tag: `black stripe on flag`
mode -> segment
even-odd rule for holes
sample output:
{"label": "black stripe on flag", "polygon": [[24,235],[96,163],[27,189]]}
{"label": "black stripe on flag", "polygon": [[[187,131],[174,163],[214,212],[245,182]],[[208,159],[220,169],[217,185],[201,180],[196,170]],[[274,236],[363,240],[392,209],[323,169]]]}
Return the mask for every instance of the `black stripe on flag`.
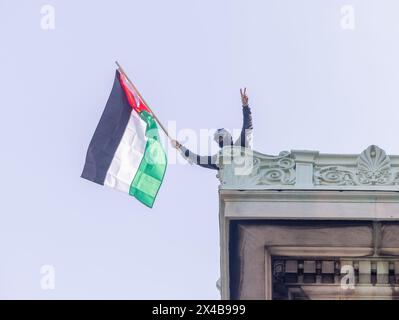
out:
{"label": "black stripe on flag", "polygon": [[132,111],[122,87],[119,80],[120,76],[118,71],[116,71],[115,79],[111,93],[103,113],[91,141],[87,151],[86,160],[81,177],[99,184],[104,185],[105,178],[112,161],[126,128]]}

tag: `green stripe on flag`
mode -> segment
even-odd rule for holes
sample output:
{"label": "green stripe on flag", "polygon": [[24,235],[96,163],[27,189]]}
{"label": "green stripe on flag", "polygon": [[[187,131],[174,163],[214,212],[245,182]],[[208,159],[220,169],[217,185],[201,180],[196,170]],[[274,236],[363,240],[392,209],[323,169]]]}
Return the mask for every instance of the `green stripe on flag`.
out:
{"label": "green stripe on flag", "polygon": [[148,138],[144,154],[137,172],[131,184],[129,194],[133,196],[151,209],[163,180],[167,164],[167,158],[160,142],[158,128],[156,122],[148,112],[142,111],[139,116],[147,123],[146,136]]}

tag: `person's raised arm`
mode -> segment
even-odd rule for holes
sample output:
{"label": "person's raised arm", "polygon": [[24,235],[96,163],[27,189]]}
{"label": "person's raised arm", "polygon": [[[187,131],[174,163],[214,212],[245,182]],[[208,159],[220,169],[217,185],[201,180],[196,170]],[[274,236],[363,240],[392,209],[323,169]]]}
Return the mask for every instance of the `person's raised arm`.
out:
{"label": "person's raised arm", "polygon": [[251,110],[249,106],[249,99],[246,90],[246,88],[240,90],[242,104],[243,116],[243,125],[240,137],[240,145],[243,147],[250,147],[246,145],[247,141],[246,137],[250,135],[253,128]]}
{"label": "person's raised arm", "polygon": [[212,156],[201,156],[194,153],[175,140],[171,140],[171,143],[174,148],[180,151],[181,155],[191,163],[193,163],[205,168],[211,169],[218,170],[218,168],[215,162],[216,162],[216,157]]}

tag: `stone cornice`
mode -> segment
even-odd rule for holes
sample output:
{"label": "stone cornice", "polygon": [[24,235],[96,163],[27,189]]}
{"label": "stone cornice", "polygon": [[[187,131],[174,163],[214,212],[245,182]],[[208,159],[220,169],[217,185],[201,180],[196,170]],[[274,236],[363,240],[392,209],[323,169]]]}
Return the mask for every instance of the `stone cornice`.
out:
{"label": "stone cornice", "polygon": [[219,155],[219,164],[220,168],[218,176],[221,182],[220,189],[250,190],[276,189],[333,190],[364,190],[387,191],[399,191],[399,156],[388,156],[385,151],[375,145],[371,145],[358,155],[350,154],[321,154],[317,151],[294,150],[282,152],[277,156],[266,155],[255,151],[238,147],[224,148]]}

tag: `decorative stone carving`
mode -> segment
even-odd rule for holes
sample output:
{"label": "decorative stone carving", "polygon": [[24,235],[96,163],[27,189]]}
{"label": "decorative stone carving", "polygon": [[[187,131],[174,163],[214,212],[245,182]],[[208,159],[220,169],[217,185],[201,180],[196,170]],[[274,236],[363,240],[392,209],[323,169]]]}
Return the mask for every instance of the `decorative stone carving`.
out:
{"label": "decorative stone carving", "polygon": [[399,189],[399,156],[388,156],[385,151],[375,145],[371,145],[359,155],[331,154],[321,154],[316,151],[297,150],[281,152],[278,156],[265,155],[255,151],[238,147],[223,148],[220,153],[218,161],[220,169],[218,176],[221,182],[220,188],[225,189],[321,189],[363,190],[372,189],[395,191]]}
{"label": "decorative stone carving", "polygon": [[381,184],[392,183],[390,178],[392,174],[391,169],[390,158],[386,155],[385,151],[376,146],[372,145],[362,152],[358,159],[358,170],[359,182],[362,184]]}
{"label": "decorative stone carving", "polygon": [[399,185],[399,168],[392,169],[391,161],[388,155],[386,155],[385,151],[374,145],[372,145],[362,152],[358,158],[356,167],[344,166],[316,166],[314,173],[314,181],[315,185],[329,185],[346,186],[350,185],[357,186],[366,185],[364,186],[387,185]]}
{"label": "decorative stone carving", "polygon": [[255,187],[261,185],[291,185],[295,184],[295,162],[290,153],[286,151],[282,152],[277,156],[273,156],[261,154],[248,149],[244,149],[240,147],[231,147],[222,149],[219,159],[220,170],[218,176],[221,182],[222,187],[231,187],[238,188]]}

